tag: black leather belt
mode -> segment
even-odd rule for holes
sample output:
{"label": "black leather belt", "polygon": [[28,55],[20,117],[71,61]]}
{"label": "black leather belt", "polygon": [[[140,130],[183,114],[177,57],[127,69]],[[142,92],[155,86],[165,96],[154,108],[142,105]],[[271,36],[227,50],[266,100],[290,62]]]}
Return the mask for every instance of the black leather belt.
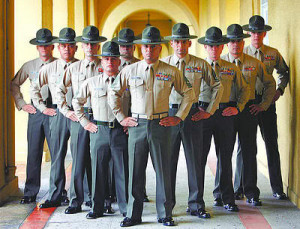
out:
{"label": "black leather belt", "polygon": [[93,111],[91,107],[83,107],[84,111],[84,113],[93,114]]}
{"label": "black leather belt", "polygon": [[96,125],[109,126],[107,127],[112,128],[123,127],[118,123],[120,122],[115,121],[111,122],[107,122],[94,120],[93,121]]}
{"label": "black leather belt", "polygon": [[49,104],[48,103],[47,108],[50,108],[57,109],[57,104]]}
{"label": "black leather belt", "polygon": [[237,103],[232,101],[231,102],[225,103],[219,103],[219,109],[223,109],[229,107],[236,107],[237,105]]}
{"label": "black leather belt", "polygon": [[[170,103],[169,108],[173,109],[171,108],[179,109],[180,108],[180,104],[171,104]],[[191,108],[198,108],[199,107],[198,103],[193,103]]]}

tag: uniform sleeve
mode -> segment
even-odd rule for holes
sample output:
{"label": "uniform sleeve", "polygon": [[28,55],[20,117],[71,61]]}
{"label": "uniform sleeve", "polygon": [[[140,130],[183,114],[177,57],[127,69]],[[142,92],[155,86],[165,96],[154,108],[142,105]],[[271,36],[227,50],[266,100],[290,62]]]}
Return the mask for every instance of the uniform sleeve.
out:
{"label": "uniform sleeve", "polygon": [[278,78],[278,86],[277,84],[278,89],[280,89],[282,93],[283,94],[286,87],[289,81],[289,69],[286,63],[280,53],[278,51],[276,58],[276,64],[275,69],[277,70]]}
{"label": "uniform sleeve", "polygon": [[64,73],[64,76],[62,82],[58,85],[57,90],[57,103],[61,113],[65,116],[67,116],[66,115],[70,109],[67,103],[66,96],[66,95],[68,91],[67,87],[71,86],[71,72],[69,68],[68,67]]}
{"label": "uniform sleeve", "polygon": [[111,85],[111,89],[108,96],[108,103],[111,108],[113,113],[119,122],[121,122],[126,116],[123,111],[122,100],[122,96],[124,92],[128,87],[128,78],[126,72],[127,69],[128,71],[128,68],[124,68],[118,75],[115,80],[113,84]]}
{"label": "uniform sleeve", "polygon": [[268,73],[264,64],[260,62],[258,67],[259,69],[259,77],[262,82],[263,82],[264,88],[264,92],[263,94],[261,103],[259,105],[265,110],[267,110],[269,107],[272,101],[275,94],[276,87],[276,83],[272,75],[268,74]]}
{"label": "uniform sleeve", "polygon": [[237,91],[237,106],[240,112],[244,109],[245,106],[249,99],[250,95],[250,87],[243,75],[241,71],[237,68],[236,69],[236,76],[235,83]]}
{"label": "uniform sleeve", "polygon": [[73,98],[72,103],[74,110],[75,113],[79,120],[80,124],[84,127],[88,124],[91,122],[85,117],[84,113],[84,109],[83,107],[86,102],[87,102],[87,98],[90,96],[90,92],[89,88],[88,81],[84,81],[80,88],[79,89],[79,93]]}
{"label": "uniform sleeve", "polygon": [[210,100],[209,105],[206,110],[206,112],[210,113],[212,116],[218,108],[219,104],[221,100],[224,88],[223,87],[220,80],[218,78],[215,73],[212,69],[211,66],[207,65],[206,68],[206,73],[204,76],[204,80],[206,84],[209,87],[202,87],[206,90],[211,90],[206,94],[210,94],[211,96]]}
{"label": "uniform sleeve", "polygon": [[183,98],[179,109],[175,116],[179,117],[180,119],[184,120],[188,114],[195,99],[195,94],[191,84],[189,82],[186,77],[182,76],[182,73],[178,70],[176,69],[175,73],[174,86],[175,89]]}
{"label": "uniform sleeve", "polygon": [[21,86],[26,80],[29,76],[25,69],[25,66],[23,65],[20,70],[16,73],[15,77],[12,80],[10,86],[10,90],[14,99],[15,103],[16,106],[18,110],[21,110],[24,105],[26,105],[26,103],[21,92],[20,88]]}
{"label": "uniform sleeve", "polygon": [[31,97],[35,107],[37,107],[43,114],[43,111],[47,108],[43,101],[41,93],[41,89],[44,85],[48,84],[48,77],[47,66],[40,68],[39,75],[37,81],[32,83],[31,86]]}

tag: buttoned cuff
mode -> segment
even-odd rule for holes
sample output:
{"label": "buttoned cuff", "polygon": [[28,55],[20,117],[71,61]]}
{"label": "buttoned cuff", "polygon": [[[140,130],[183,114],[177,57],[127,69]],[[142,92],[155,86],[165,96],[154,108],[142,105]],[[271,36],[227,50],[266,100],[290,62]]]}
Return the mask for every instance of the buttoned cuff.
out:
{"label": "buttoned cuff", "polygon": [[24,107],[22,106],[26,105],[26,102],[23,100],[21,100],[17,102],[16,105],[16,106],[19,111]]}
{"label": "buttoned cuff", "polygon": [[39,106],[37,107],[41,112],[42,114],[44,110],[48,108],[43,104],[39,104]]}
{"label": "buttoned cuff", "polygon": [[265,103],[262,103],[258,104],[258,105],[263,108],[264,112],[265,111],[269,108],[270,104],[269,105],[268,107]]}
{"label": "buttoned cuff", "polygon": [[122,113],[119,113],[114,116],[117,118],[117,119],[119,123],[127,117]]}
{"label": "buttoned cuff", "polygon": [[90,122],[87,118],[83,117],[80,121],[80,124],[84,127],[90,123]]}

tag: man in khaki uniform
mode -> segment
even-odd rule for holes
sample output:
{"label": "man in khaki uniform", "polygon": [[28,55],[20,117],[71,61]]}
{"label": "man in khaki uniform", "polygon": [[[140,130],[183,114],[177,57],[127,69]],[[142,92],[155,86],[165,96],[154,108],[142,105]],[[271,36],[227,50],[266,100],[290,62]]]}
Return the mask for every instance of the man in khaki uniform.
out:
{"label": "man in khaki uniform", "polygon": [[[101,61],[96,55],[100,47],[99,43],[106,40],[106,38],[99,35],[99,30],[94,26],[88,26],[83,29],[82,36],[76,37],[75,41],[82,43],[82,47],[85,54],[85,59],[71,64],[64,73],[63,79],[57,89],[57,99],[60,112],[67,117],[72,120],[71,125],[71,137],[72,169],[70,189],[70,205],[65,211],[66,214],[73,214],[81,211],[81,206],[84,200],[84,191],[83,182],[85,173],[86,171],[89,189],[91,194],[91,160],[90,162],[89,132],[83,129],[78,121],[79,121],[71,107],[69,107],[66,101],[67,88],[72,88],[72,94],[74,98],[77,95],[80,87],[85,80],[101,73],[102,72]],[[88,119],[92,119],[92,111],[90,107],[90,99],[84,106],[84,111],[85,115]]]}
{"label": "man in khaki uniform", "polygon": [[[198,191],[203,189],[202,185],[199,181],[201,172],[200,161],[200,157],[202,146],[202,122],[195,122],[191,120],[192,115],[198,112],[204,112],[198,109],[198,101],[202,79],[204,80],[212,92],[212,97],[207,111],[212,115],[217,108],[222,95],[223,88],[219,80],[216,80],[215,74],[209,64],[204,60],[189,54],[188,50],[191,45],[191,39],[194,39],[198,37],[189,34],[189,29],[187,25],[183,23],[178,23],[173,26],[171,36],[166,37],[164,38],[171,41],[171,45],[175,54],[162,59],[165,62],[178,68],[189,81],[193,87],[195,92],[195,99],[189,114],[185,120],[178,125],[171,127],[172,150],[171,165],[171,179],[172,193],[173,209],[176,203],[176,197],[175,193],[176,185],[176,177],[178,160],[181,142],[182,141],[184,149],[186,160],[188,175],[189,194],[188,203],[188,211],[192,214],[204,218],[208,216],[202,208],[203,203],[200,201],[202,200]],[[169,101],[169,115],[173,116],[178,112],[182,100],[182,96],[176,92],[173,87]]]}
{"label": "man in khaki uniform", "polygon": [[[133,42],[142,45],[141,49],[144,59],[125,68],[120,72],[112,87],[112,92],[109,101],[109,103],[117,119],[122,126],[129,126],[129,198],[127,211],[127,215],[121,223],[121,227],[127,227],[140,224],[143,208],[143,195],[145,172],[147,164],[148,152],[150,151],[151,158],[156,172],[156,205],[158,218],[158,222],[162,223],[166,226],[173,226],[174,222],[172,218],[172,207],[170,177],[171,145],[170,126],[178,125],[187,116],[195,98],[193,88],[189,87],[178,69],[163,62],[159,61],[159,55],[162,49],[161,44],[167,42],[160,39],[160,32],[156,27],[151,26],[144,28],[141,39]],[[176,115],[168,118],[169,98],[173,85],[177,92],[183,96],[181,106]],[[122,110],[121,104],[121,98],[123,93],[128,87],[131,97],[131,107],[132,117],[126,117]]]}
{"label": "man in khaki uniform", "polygon": [[[121,70],[127,66],[133,63],[140,61],[140,60],[134,57],[135,46],[133,43],[134,40],[137,39],[134,35],[134,31],[129,28],[125,28],[121,30],[120,31],[117,37],[113,38],[112,41],[116,42],[119,46],[121,63],[119,67],[119,70]],[[106,197],[105,204],[106,211],[112,213],[114,212],[112,208],[111,207],[111,202],[114,202],[116,200],[115,183],[113,171],[113,164],[111,159],[110,163],[109,170],[108,186],[109,190],[108,196]],[[128,110],[129,112],[130,102],[130,95],[128,91],[125,91],[123,96],[124,106],[123,106],[127,113]],[[124,162],[126,163],[125,167],[127,171],[126,172],[126,184],[128,184],[128,154],[124,156]],[[146,194],[146,189],[145,191],[145,199],[148,203],[150,201],[149,200]],[[126,188],[126,193],[128,189],[129,188]],[[125,101],[127,100],[128,102]]]}
{"label": "man in khaki uniform", "polygon": [[[104,44],[102,50],[102,64],[104,72],[85,81],[82,85],[77,96],[73,100],[73,105],[80,122],[84,129],[90,132],[91,161],[92,165],[92,211],[87,214],[87,219],[94,219],[103,216],[104,210],[104,203],[107,192],[107,188],[108,168],[111,157],[114,165],[114,173],[116,181],[116,191],[119,208],[121,214],[126,215],[126,207],[127,209],[126,197],[125,164],[122,156],[128,153],[127,137],[122,126],[118,123],[113,114],[111,109],[108,104],[108,95],[111,90],[111,85],[119,71],[120,60],[119,58],[120,54],[118,44],[110,41]],[[83,107],[86,102],[90,98],[93,111],[93,122],[86,118],[83,111]]]}
{"label": "man in khaki uniform", "polygon": [[[232,165],[231,160],[235,141],[234,120],[236,115],[240,112],[242,112],[249,97],[249,87],[240,70],[233,64],[223,60],[220,57],[224,44],[228,43],[229,39],[222,36],[222,31],[216,27],[211,27],[206,32],[205,37],[200,38],[198,42],[204,45],[208,55],[207,59],[208,63],[212,66],[217,76],[220,80],[223,86],[224,90],[220,101],[219,108],[209,119],[203,120],[203,150],[201,162],[202,164],[202,168],[201,175],[203,176],[202,181],[204,183],[205,165],[206,167],[207,158],[210,148],[212,136],[214,136],[216,151],[220,173],[220,195],[222,202],[221,207],[224,203],[224,208],[230,211],[237,211],[239,210],[235,202],[232,181]],[[204,108],[208,105],[207,100],[210,96],[210,90],[206,90],[200,92],[200,103]]]}
{"label": "man in khaki uniform", "polygon": [[[46,202],[39,205],[40,208],[47,208],[60,206],[66,179],[65,174],[64,161],[67,151],[67,144],[70,136],[71,118],[75,114],[69,113],[66,118],[57,108],[57,90],[58,86],[62,81],[65,71],[69,65],[78,60],[74,58],[75,53],[77,50],[76,42],[74,39],[76,35],[74,30],[70,28],[63,28],[59,34],[59,38],[54,40],[54,43],[58,43],[58,48],[61,58],[43,67],[39,72],[39,76],[32,89],[32,99],[35,106],[43,113],[50,116],[49,121],[52,147],[49,194],[48,199]],[[48,85],[52,96],[52,108],[47,108],[42,100],[41,89],[44,85]],[[66,95],[67,106],[71,107],[71,88],[68,95]]]}
{"label": "man in khaki uniform", "polygon": [[[241,26],[237,24],[232,24],[227,29],[227,37],[231,41],[227,44],[229,53],[223,56],[222,58],[236,65],[242,72],[244,77],[248,83],[250,90],[250,97],[243,112],[239,113],[235,121],[235,130],[238,134],[239,140],[239,144],[241,148],[244,167],[243,173],[244,175],[243,179],[244,189],[247,198],[247,202],[257,206],[261,205],[261,201],[259,199],[259,190],[257,187],[257,167],[256,160],[257,148],[256,143],[257,123],[257,119],[256,115],[263,110],[267,110],[272,100],[274,93],[274,89],[275,83],[271,75],[267,72],[265,67],[261,62],[250,56],[243,53],[244,43],[243,39],[250,36],[247,34],[243,34],[243,30]],[[255,83],[259,80],[263,83],[265,90],[263,94],[262,101],[258,104],[254,102],[255,96]],[[216,178],[214,196],[217,201],[220,201],[220,194],[219,177],[217,173]]]}
{"label": "man in khaki uniform", "polygon": [[[251,44],[244,49],[245,53],[260,60],[265,64],[267,71],[271,76],[276,68],[278,76],[277,85],[277,89],[269,108],[265,110],[258,115],[258,123],[260,127],[261,133],[265,143],[268,162],[269,174],[271,186],[273,192],[273,196],[277,199],[287,199],[286,195],[283,191],[282,177],[281,175],[280,158],[277,139],[278,139],[277,122],[276,107],[275,103],[283,93],[289,81],[289,69],[283,58],[277,49],[271,47],[263,44],[263,40],[266,35],[266,32],[272,29],[272,27],[265,24],[264,20],[260,15],[255,15],[249,19],[249,24],[243,26],[243,29],[251,34]],[[256,86],[256,99],[260,102],[265,89],[261,81],[258,80]]]}
{"label": "man in khaki uniform", "polygon": [[[54,47],[52,40],[56,38],[52,36],[51,31],[45,28],[39,29],[36,34],[36,38],[30,40],[30,44],[35,45],[37,50],[39,53],[39,57],[24,64],[12,80],[10,89],[14,99],[17,109],[25,111],[29,114],[28,119],[27,137],[28,143],[28,151],[26,169],[26,179],[24,191],[24,195],[19,203],[23,204],[27,204],[35,201],[40,188],[41,172],[41,166],[45,136],[51,152],[49,124],[49,117],[43,114],[34,107],[33,103],[27,104],[23,98],[20,88],[25,81],[29,78],[31,84],[37,80],[39,70],[45,65],[55,60],[52,55]],[[48,87],[46,86],[41,89],[42,102],[49,106],[51,102],[50,100],[51,96],[48,96]]]}

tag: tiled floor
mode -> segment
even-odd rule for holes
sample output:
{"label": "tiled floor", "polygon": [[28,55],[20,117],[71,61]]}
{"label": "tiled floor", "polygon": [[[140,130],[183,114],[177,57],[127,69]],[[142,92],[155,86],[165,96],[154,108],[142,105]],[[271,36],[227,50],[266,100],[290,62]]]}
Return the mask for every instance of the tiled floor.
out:
{"label": "tiled floor", "polygon": [[[258,172],[258,185],[261,191],[262,207],[252,207],[245,203],[246,200],[236,201],[240,208],[240,213],[229,213],[221,207],[213,207],[213,199],[212,192],[214,184],[215,158],[215,154],[212,148],[206,170],[205,193],[205,198],[207,209],[212,215],[212,219],[200,219],[196,217],[186,215],[185,211],[187,203],[188,190],[186,168],[184,153],[181,151],[178,171],[176,195],[177,193],[177,204],[174,210],[174,218],[179,228],[249,228],[253,229],[262,228],[280,228],[284,229],[289,228],[300,228],[300,211],[289,201],[282,201],[274,200],[271,195],[271,191],[268,179]],[[65,215],[64,211],[66,207],[60,207],[46,211],[36,209],[35,204],[27,205],[19,205],[19,197],[14,197],[0,208],[0,228],[60,228],[58,229],[66,228],[103,228],[107,229],[114,228],[120,228],[119,224],[123,217],[117,211],[114,215],[96,219],[97,220],[87,220],[85,216],[89,210],[87,207],[83,206],[83,212],[73,215]],[[155,199],[155,175],[150,159],[147,170],[147,192],[151,201],[152,202],[144,204],[143,223],[135,228],[160,228],[164,227],[156,222]],[[47,196],[48,182],[50,163],[44,163],[42,171],[42,187],[37,201],[44,201]],[[22,163],[18,165],[17,173],[19,177],[19,184],[21,189],[24,189],[25,167]],[[70,165],[71,159],[69,155],[66,162],[67,172],[70,176]],[[117,205],[112,206],[117,210]]]}

